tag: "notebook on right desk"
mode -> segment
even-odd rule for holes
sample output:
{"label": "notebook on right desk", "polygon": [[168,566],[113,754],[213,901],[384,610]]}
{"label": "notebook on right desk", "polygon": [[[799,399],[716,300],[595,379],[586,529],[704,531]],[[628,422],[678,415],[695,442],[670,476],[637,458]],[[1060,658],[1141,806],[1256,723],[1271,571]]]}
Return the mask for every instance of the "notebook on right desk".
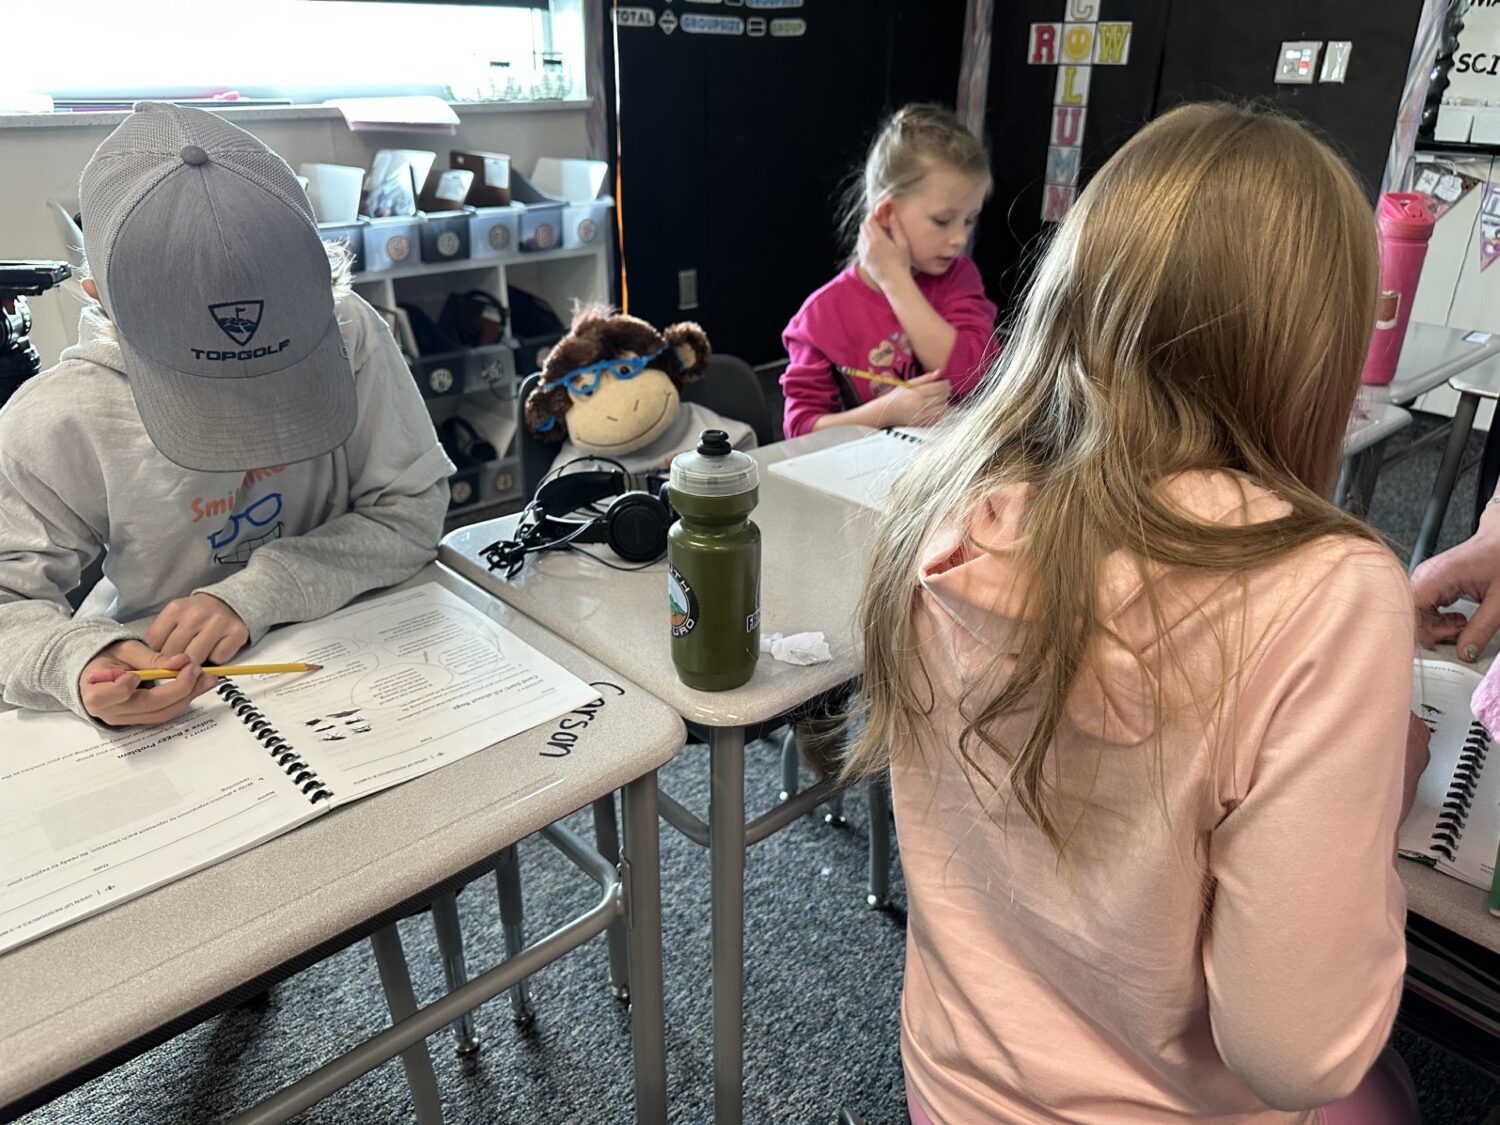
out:
{"label": "notebook on right desk", "polygon": [[909,464],[926,439],[924,429],[899,427],[877,430],[858,439],[773,463],[769,467],[769,472],[800,484],[877,511],[886,511],[889,494],[896,479]]}
{"label": "notebook on right desk", "polygon": [[1491,736],[1471,713],[1470,700],[1482,677],[1475,671],[1455,664],[1418,659],[1414,666],[1412,709],[1432,730],[1429,765],[1422,775],[1412,808],[1398,831],[1398,850],[1402,855],[1432,865],[1441,871],[1488,891],[1493,885],[1500,838],[1500,772]]}

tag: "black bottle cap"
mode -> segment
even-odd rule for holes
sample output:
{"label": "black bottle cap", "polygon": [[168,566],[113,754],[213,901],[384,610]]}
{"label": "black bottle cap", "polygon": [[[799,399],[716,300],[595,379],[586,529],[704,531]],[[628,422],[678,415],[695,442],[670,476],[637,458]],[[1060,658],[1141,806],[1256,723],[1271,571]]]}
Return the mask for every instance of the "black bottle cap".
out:
{"label": "black bottle cap", "polygon": [[720,457],[725,456],[732,452],[732,446],[725,431],[714,429],[702,431],[696,451],[700,454],[706,456]]}

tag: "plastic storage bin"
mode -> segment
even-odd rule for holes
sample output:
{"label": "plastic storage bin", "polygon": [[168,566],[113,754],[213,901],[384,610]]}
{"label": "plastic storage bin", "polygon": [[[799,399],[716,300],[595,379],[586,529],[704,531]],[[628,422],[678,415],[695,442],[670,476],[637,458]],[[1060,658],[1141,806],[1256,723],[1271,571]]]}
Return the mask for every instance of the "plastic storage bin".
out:
{"label": "plastic storage bin", "polygon": [[556,249],[562,245],[562,235],[561,230],[564,204],[536,204],[526,206],[520,217],[519,228],[519,245],[522,252],[535,252]]}
{"label": "plastic storage bin", "polygon": [[562,338],[563,333],[549,333],[518,338],[513,360],[517,373],[524,376],[541,370],[550,351]]}
{"label": "plastic storage bin", "polygon": [[562,245],[567,248],[579,248],[597,245],[607,240],[610,221],[610,213],[612,205],[609,201],[597,201],[586,203],[569,205],[564,210],[562,221],[563,240]]}
{"label": "plastic storage bin", "polygon": [[473,390],[486,387],[497,394],[513,394],[516,371],[515,353],[512,348],[503,343],[470,349],[466,354],[464,366],[466,388]]}
{"label": "plastic storage bin", "polygon": [[317,224],[320,237],[326,243],[342,242],[348,246],[352,260],[351,268],[354,273],[361,273],[365,268],[364,253],[365,220],[357,220],[353,222]]}
{"label": "plastic storage bin", "polygon": [[466,260],[470,257],[470,213],[466,210],[452,212],[433,212],[424,214],[419,229],[420,256],[422,261],[430,263]]}
{"label": "plastic storage bin", "polygon": [[416,264],[420,259],[419,252],[421,219],[410,216],[394,216],[383,218],[364,219],[364,248],[366,271],[375,273]]}
{"label": "plastic storage bin", "polygon": [[517,206],[475,208],[469,219],[471,256],[475,259],[508,259],[516,257],[520,252],[520,218],[525,208]]}
{"label": "plastic storage bin", "polygon": [[471,360],[467,351],[456,351],[421,357],[411,362],[411,370],[423,397],[431,399],[462,394],[466,385],[466,364]]}

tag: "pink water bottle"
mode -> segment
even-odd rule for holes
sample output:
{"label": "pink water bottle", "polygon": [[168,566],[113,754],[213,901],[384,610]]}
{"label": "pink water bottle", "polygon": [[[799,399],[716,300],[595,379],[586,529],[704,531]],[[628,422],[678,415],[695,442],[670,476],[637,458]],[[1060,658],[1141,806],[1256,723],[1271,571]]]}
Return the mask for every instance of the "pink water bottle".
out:
{"label": "pink water bottle", "polygon": [[1415,193],[1385,193],[1381,197],[1378,209],[1378,226],[1381,252],[1379,286],[1373,335],[1362,374],[1362,383],[1380,385],[1389,384],[1394,377],[1411,313],[1411,303],[1417,287],[1434,223],[1423,196]]}

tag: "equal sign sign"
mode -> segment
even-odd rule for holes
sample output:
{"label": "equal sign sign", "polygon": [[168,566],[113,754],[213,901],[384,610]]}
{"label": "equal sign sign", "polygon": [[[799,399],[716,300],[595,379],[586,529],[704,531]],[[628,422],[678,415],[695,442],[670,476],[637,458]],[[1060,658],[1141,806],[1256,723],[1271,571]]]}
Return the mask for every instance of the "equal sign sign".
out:
{"label": "equal sign sign", "polygon": [[1066,20],[1061,23],[1031,23],[1028,64],[1058,66],[1054,92],[1041,217],[1044,222],[1058,222],[1066,215],[1076,195],[1081,161],[1081,151],[1092,68],[1099,65],[1124,65],[1128,64],[1132,22],[1098,22],[1099,0],[1067,0]]}

